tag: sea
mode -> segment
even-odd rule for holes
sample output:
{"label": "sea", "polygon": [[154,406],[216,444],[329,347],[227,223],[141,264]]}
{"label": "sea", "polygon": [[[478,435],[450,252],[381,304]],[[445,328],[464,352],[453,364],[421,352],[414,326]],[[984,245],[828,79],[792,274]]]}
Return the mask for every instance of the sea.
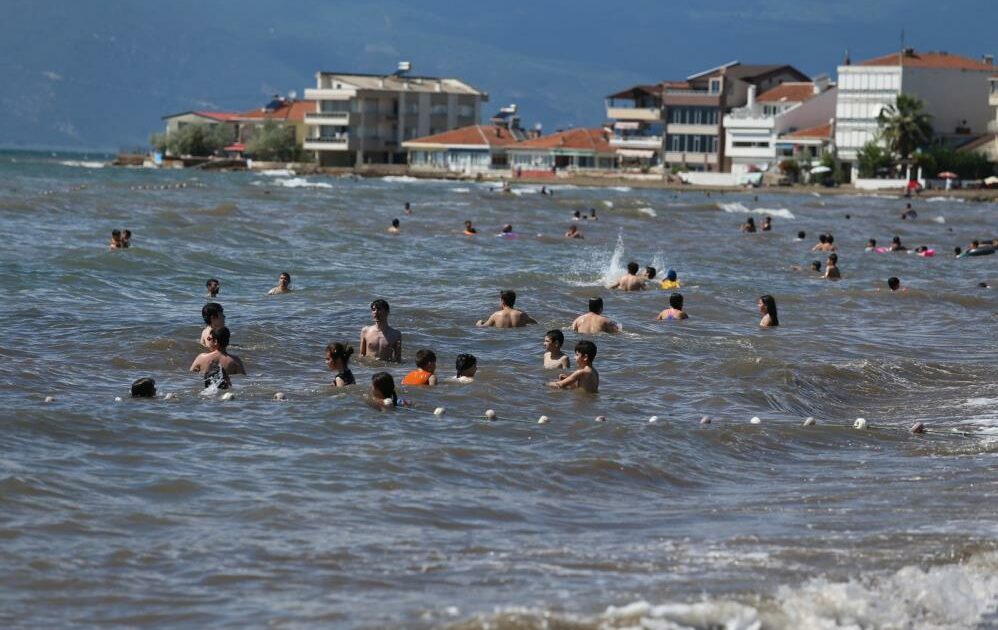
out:
{"label": "sea", "polygon": [[[617,187],[515,185],[510,194],[487,182],[307,176],[288,170],[225,173],[109,167],[102,156],[6,152],[0,156],[0,621],[4,628],[125,627],[559,629],[994,628],[998,618],[998,288],[998,255],[957,259],[952,248],[998,236],[998,205],[924,196],[910,201],[918,218],[901,220],[906,200],[877,195],[775,194],[762,189],[734,194]],[[600,393],[552,390],[542,360],[544,333],[563,330],[569,357],[580,338],[570,325],[597,295],[623,332],[595,337]],[[187,370],[198,353],[207,278],[218,278],[232,346],[247,368],[225,400]],[[391,324],[402,331],[402,365],[352,358],[357,386],[335,389],[323,359],[329,342],[357,344],[375,298],[389,301]],[[380,412],[367,404],[371,374],[387,369],[400,382],[423,347],[436,351],[439,386],[400,389],[413,406]],[[607,289],[631,261],[678,273],[688,321],[655,321],[673,291],[620,292]],[[477,328],[507,288],[539,325],[505,330]],[[819,233],[833,233],[843,280],[831,282],[808,271]],[[868,238],[887,245],[896,234],[908,247],[928,246],[935,256],[864,251]],[[457,353],[475,354],[480,368],[472,384],[451,381]],[[766,293],[776,298],[780,327],[761,329],[757,299]],[[131,399],[130,383],[141,376],[156,379],[157,399]],[[110,231],[131,229],[130,249],[108,250]],[[773,231],[744,234],[741,223],[772,216]],[[292,293],[266,296],[282,271],[292,274]],[[593,210],[599,219],[573,222],[573,213]],[[477,237],[461,235],[465,219],[475,222]],[[887,291],[890,276],[899,277],[906,290]],[[574,222],[586,238],[563,238]],[[509,223],[516,238],[496,236]],[[385,231],[398,217],[401,234]]]}

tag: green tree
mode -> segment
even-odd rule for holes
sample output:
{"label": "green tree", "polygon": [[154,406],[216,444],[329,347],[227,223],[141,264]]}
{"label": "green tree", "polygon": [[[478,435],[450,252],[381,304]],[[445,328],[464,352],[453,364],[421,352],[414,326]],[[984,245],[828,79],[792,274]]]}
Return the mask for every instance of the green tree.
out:
{"label": "green tree", "polygon": [[256,159],[264,161],[295,162],[307,161],[308,155],[296,142],[294,127],[269,120],[262,125],[256,128],[246,145],[246,153]]}
{"label": "green tree", "polygon": [[890,156],[886,150],[878,144],[876,140],[871,140],[864,145],[857,153],[857,157],[859,169],[859,176],[863,178],[871,178],[876,176],[879,170],[889,167],[891,163]]}
{"label": "green tree", "polygon": [[168,142],[167,134],[163,133],[157,133],[150,136],[149,143],[155,150],[162,153],[167,150]]}
{"label": "green tree", "polygon": [[933,133],[931,122],[931,116],[923,111],[924,103],[917,98],[906,94],[899,94],[894,103],[884,108],[878,116],[878,123],[880,127],[880,134],[886,143],[889,150],[903,160],[907,160],[915,150],[928,144],[932,137]]}
{"label": "green tree", "polygon": [[224,124],[191,124],[183,127],[166,137],[166,148],[172,154],[178,156],[190,155],[200,157],[209,156],[228,145],[233,141],[235,135],[234,130],[231,126]]}

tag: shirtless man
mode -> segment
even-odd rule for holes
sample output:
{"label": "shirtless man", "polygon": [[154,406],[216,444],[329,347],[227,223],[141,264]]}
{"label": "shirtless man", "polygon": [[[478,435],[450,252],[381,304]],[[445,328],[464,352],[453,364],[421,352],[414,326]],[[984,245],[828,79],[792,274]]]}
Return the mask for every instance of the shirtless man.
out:
{"label": "shirtless man", "polygon": [[558,380],[550,381],[548,385],[555,388],[564,389],[580,389],[589,393],[597,393],[599,385],[599,374],[592,365],[597,352],[596,346],[592,341],[584,340],[578,342],[575,348],[576,363],[579,369],[569,375],[561,374]]}
{"label": "shirtless man", "polygon": [[290,274],[286,272],[282,272],[279,277],[278,285],[268,291],[267,295],[273,295],[290,292],[291,290],[290,286],[291,280]]}
{"label": "shirtless man", "polygon": [[377,299],[370,304],[371,311],[374,324],[362,328],[360,343],[360,357],[372,357],[379,360],[393,362],[401,362],[401,345],[402,337],[399,331],[389,326],[388,321],[390,310],[389,304],[384,299]]}
{"label": "shirtless man", "polygon": [[496,311],[486,320],[479,320],[475,326],[484,327],[508,328],[523,327],[529,324],[537,324],[537,322],[523,311],[514,308],[516,297],[515,291],[509,290],[505,290],[500,292],[500,310]]}
{"label": "shirtless man", "polygon": [[219,383],[219,388],[223,389],[230,385],[228,376],[236,374],[246,375],[246,371],[239,357],[227,353],[227,349],[230,339],[230,333],[227,327],[223,327],[210,333],[207,339],[209,351],[201,354],[195,359],[190,368],[191,372],[204,374],[206,378],[206,387],[211,384],[207,378],[212,376],[216,366],[221,369],[222,379]]}
{"label": "shirtless man", "polygon": [[393,219],[389,228],[387,228],[387,232],[391,234],[400,234],[401,230],[400,229],[400,222],[398,218]]}
{"label": "shirtless man", "polygon": [[639,266],[637,262],[632,261],[627,264],[627,273],[619,278],[617,282],[610,286],[611,289],[617,289],[625,291],[638,291],[647,289],[644,279],[638,276]]}
{"label": "shirtless man", "polygon": [[222,305],[214,302],[211,302],[204,305],[202,309],[202,316],[206,325],[201,334],[200,339],[201,345],[207,348],[209,347],[208,339],[212,332],[225,326],[225,317]]}
{"label": "shirtless man", "polygon": [[596,297],[589,300],[589,311],[575,319],[572,325],[573,331],[583,334],[615,333],[619,332],[619,328],[617,324],[602,314],[604,306],[603,298]]}

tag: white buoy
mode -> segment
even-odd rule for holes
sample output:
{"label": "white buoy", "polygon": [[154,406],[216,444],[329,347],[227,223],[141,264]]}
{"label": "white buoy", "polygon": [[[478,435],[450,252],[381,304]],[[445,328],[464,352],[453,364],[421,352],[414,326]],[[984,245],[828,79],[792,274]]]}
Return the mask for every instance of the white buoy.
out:
{"label": "white buoy", "polygon": [[55,401],[55,399],[54,397],[50,395],[45,397],[44,400],[45,403],[51,403]]}
{"label": "white buoy", "polygon": [[390,407],[394,405],[394,401],[391,397],[387,397],[382,400],[383,407],[384,406]]}
{"label": "white buoy", "polygon": [[549,423],[549,419],[547,415],[544,415],[540,416],[537,422],[539,424],[545,424]]}
{"label": "white buoy", "polygon": [[596,422],[604,422],[606,421],[606,417],[602,415],[598,416],[595,419]]}
{"label": "white buoy", "polygon": [[750,420],[751,425],[752,424],[759,424],[761,423],[761,419],[757,416],[753,416]]}
{"label": "white buoy", "polygon": [[274,395],[274,400],[277,401],[286,401],[287,399],[286,395],[282,392],[276,392]]}
{"label": "white buoy", "polygon": [[813,426],[817,423],[814,417],[808,416],[803,422],[803,426]]}
{"label": "white buoy", "polygon": [[232,400],[235,398],[235,394],[231,392],[225,392],[221,397],[222,400],[227,401]]}
{"label": "white buoy", "polygon": [[114,402],[119,403],[117,402],[122,402],[122,398],[120,396],[116,396],[114,399]]}
{"label": "white buoy", "polygon": [[492,421],[496,420],[497,416],[496,412],[492,409],[489,409],[485,411],[485,418],[490,421]]}
{"label": "white buoy", "polygon": [[172,400],[176,398],[176,396],[174,393],[170,392],[171,393],[166,393],[164,396],[164,400]]}
{"label": "white buoy", "polygon": [[702,416],[700,420],[700,424],[711,424],[711,419],[709,416],[705,415],[703,416]]}
{"label": "white buoy", "polygon": [[658,416],[654,416],[649,417],[648,422],[651,423],[656,423],[658,420]]}
{"label": "white buoy", "polygon": [[854,421],[853,428],[861,430],[866,429],[867,425],[867,422],[865,418],[859,417],[861,418],[856,418],[855,423]]}
{"label": "white buoy", "polygon": [[437,407],[434,411],[434,415],[439,417],[444,415],[445,413],[445,408],[441,407]]}

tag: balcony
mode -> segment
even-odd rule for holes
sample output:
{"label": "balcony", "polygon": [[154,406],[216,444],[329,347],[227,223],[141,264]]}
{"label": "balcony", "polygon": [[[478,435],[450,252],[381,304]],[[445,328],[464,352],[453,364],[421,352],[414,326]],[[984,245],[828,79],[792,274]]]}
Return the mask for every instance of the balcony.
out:
{"label": "balcony", "polygon": [[697,90],[667,89],[663,95],[663,101],[666,106],[675,105],[695,105],[718,106],[721,100],[721,94],[716,92],[710,92],[706,90]]}
{"label": "balcony", "polygon": [[312,112],[306,113],[304,119],[306,124],[319,125],[349,125],[350,113],[345,111],[337,111],[335,112]]}
{"label": "balcony", "polygon": [[343,88],[339,89],[325,88],[306,88],[304,91],[304,98],[307,100],[332,100],[347,101],[356,96],[356,90]]}
{"label": "balcony", "polygon": [[652,149],[657,150],[661,148],[662,144],[662,136],[619,136],[615,135],[610,137],[609,142],[611,146],[630,149]]}
{"label": "balcony", "polygon": [[661,110],[657,108],[614,107],[607,106],[607,118],[615,120],[650,121],[652,122],[661,120]]}
{"label": "balcony", "polygon": [[304,138],[303,147],[306,150],[328,151],[337,150],[347,150],[349,145],[349,136],[344,134],[340,136],[330,136],[326,137],[318,136]]}

